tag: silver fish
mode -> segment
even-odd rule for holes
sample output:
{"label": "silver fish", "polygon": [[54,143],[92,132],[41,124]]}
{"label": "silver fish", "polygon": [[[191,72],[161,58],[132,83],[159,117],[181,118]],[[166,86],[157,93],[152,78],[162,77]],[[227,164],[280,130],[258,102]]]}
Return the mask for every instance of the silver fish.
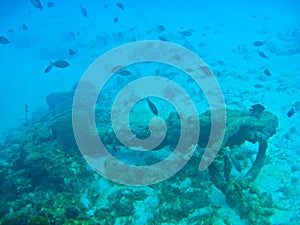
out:
{"label": "silver fish", "polygon": [[227,155],[231,162],[231,163],[235,169],[239,172],[242,172],[242,168],[240,163],[232,157],[230,151],[227,149],[226,151]]}

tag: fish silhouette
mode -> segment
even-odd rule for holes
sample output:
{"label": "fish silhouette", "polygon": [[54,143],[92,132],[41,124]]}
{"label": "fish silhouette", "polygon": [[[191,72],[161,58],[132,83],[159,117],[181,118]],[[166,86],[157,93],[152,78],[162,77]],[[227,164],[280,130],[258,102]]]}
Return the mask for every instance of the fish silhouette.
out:
{"label": "fish silhouette", "polygon": [[119,73],[119,74],[123,76],[127,76],[131,75],[131,72],[129,70],[123,69],[117,72]]}
{"label": "fish silhouette", "polygon": [[184,31],[180,31],[178,32],[184,36],[191,36],[192,34],[193,33],[189,30],[182,30]]}
{"label": "fish silhouette", "polygon": [[259,104],[255,104],[254,106],[253,104],[249,110],[250,114],[258,118],[263,111],[265,110],[265,107],[263,105]]}
{"label": "fish silhouette", "polygon": [[53,67],[61,68],[65,68],[69,66],[70,64],[66,61],[62,60],[58,60],[53,62],[50,60],[49,59],[50,64],[45,68],[44,73],[49,73]]}
{"label": "fish silhouette", "polygon": [[158,35],[158,39],[162,41],[168,41],[168,39],[163,36]]}
{"label": "fish silhouette", "polygon": [[72,56],[77,54],[78,52],[78,50],[74,50],[70,48],[68,51],[69,55],[71,55]]}
{"label": "fish silhouette", "polygon": [[158,28],[157,29],[160,31],[161,31],[161,32],[166,30],[165,26],[161,25],[160,25],[156,27]]}
{"label": "fish silhouette", "polygon": [[53,66],[51,63],[50,65],[49,65],[45,68],[44,73],[49,73]]}
{"label": "fish silhouette", "polygon": [[253,46],[258,47],[259,47],[265,44],[265,42],[261,41],[256,41],[252,43]]}
{"label": "fish silhouette", "polygon": [[289,110],[287,114],[287,115],[289,118],[293,116],[295,112],[295,110],[293,108]]}
{"label": "fish silhouette", "polygon": [[154,103],[150,101],[149,97],[147,97],[147,99],[148,105],[153,114],[155,114],[157,117],[158,113],[158,110]]}
{"label": "fish silhouette", "polygon": [[87,17],[88,16],[87,11],[88,10],[81,5],[80,7],[81,9],[81,14],[85,17]]}
{"label": "fish silhouette", "polygon": [[24,31],[28,30],[28,27],[25,23],[24,25],[23,23],[22,28]]}
{"label": "fish silhouette", "polygon": [[126,9],[125,8],[124,5],[120,2],[119,2],[115,5],[118,5],[116,6],[122,10]]}
{"label": "fish silhouette", "polygon": [[270,71],[271,70],[265,69],[264,72],[265,75],[270,76],[272,75]]}
{"label": "fish silhouette", "polygon": [[48,7],[50,8],[54,6],[54,2],[49,1],[47,4]]}
{"label": "fish silhouette", "polygon": [[65,68],[69,66],[70,64],[66,61],[62,60],[58,60],[54,62],[53,62],[49,60],[50,64],[51,65],[52,65],[58,68]]}
{"label": "fish silhouette", "polygon": [[35,7],[41,10],[42,10],[43,7],[42,6],[41,2],[38,0],[30,0],[30,3]]}
{"label": "fish silhouette", "polygon": [[258,52],[258,55],[262,58],[268,59],[269,57],[263,52]]}
{"label": "fish silhouette", "polygon": [[10,43],[8,39],[6,37],[2,36],[0,36],[0,43],[3,44],[9,44]]}

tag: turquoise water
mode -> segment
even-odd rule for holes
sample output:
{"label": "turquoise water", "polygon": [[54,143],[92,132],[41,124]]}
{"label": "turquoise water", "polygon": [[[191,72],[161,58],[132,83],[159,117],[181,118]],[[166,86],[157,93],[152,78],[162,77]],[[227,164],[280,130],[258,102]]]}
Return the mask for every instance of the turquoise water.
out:
{"label": "turquoise water", "polygon": [[[113,1],[106,0],[75,1],[14,1],[2,0],[0,4],[0,94],[1,98],[0,127],[1,136],[0,143],[0,224],[277,224],[299,224],[300,163],[297,156],[299,152],[300,72],[300,2],[292,0],[284,1]],[[156,95],[159,88],[159,77],[170,80],[182,88],[193,103],[200,122],[200,138],[179,149],[194,149],[193,154],[187,153],[181,160],[188,160],[185,164],[174,170],[177,161],[150,174],[136,174],[127,168],[118,170],[106,155],[101,155],[93,143],[93,137],[99,136],[108,152],[126,165],[150,166],[169,159],[173,154],[181,136],[190,141],[198,128],[190,113],[192,109],[180,91],[170,84],[163,93],[168,97],[163,98]],[[178,64],[177,68],[160,62],[137,62],[130,65],[123,64],[120,54],[113,57],[104,65],[111,74],[100,91],[100,78],[108,74],[99,69],[93,72],[97,79],[84,83],[84,75],[97,59],[102,63],[108,51],[129,43],[141,43],[152,40],[154,44],[135,52],[125,59],[147,56],[149,50],[153,50],[155,58],[165,57]],[[227,110],[226,133],[222,148],[209,168],[199,172],[198,168],[208,140],[213,114],[206,111],[223,107]],[[115,100],[124,89],[135,81],[153,77],[154,81],[146,81],[135,88],[137,92],[127,92],[115,115],[111,115]],[[163,134],[162,119],[167,130],[164,138],[146,153],[144,145],[133,142],[134,138],[145,140],[157,132],[158,138]],[[87,113],[73,107],[74,93],[83,87],[84,104],[95,98]],[[259,147],[263,150],[264,142],[268,143],[266,158],[259,154],[262,164],[257,175],[251,178],[247,172],[253,168]],[[74,123],[74,114],[84,117],[84,125],[79,126],[83,138],[77,137]],[[136,96],[147,91],[147,87],[151,87],[145,96],[138,98],[127,116],[123,114]],[[193,65],[194,59],[180,53],[181,48],[204,60]],[[127,120],[133,135],[131,139],[122,132]],[[198,75],[204,86],[200,87],[190,74]],[[254,105],[263,106],[263,111],[248,111]],[[215,77],[222,93],[212,83],[211,77]],[[186,122],[190,131],[186,133],[180,129]],[[173,52],[164,50],[167,43],[172,44]],[[162,175],[165,179],[155,180],[157,174]],[[151,119],[154,125],[152,131],[148,126]],[[112,123],[115,119],[121,135]],[[183,62],[192,64],[188,67],[182,66]],[[89,152],[81,149],[82,142]],[[177,104],[184,110],[178,111]]]}

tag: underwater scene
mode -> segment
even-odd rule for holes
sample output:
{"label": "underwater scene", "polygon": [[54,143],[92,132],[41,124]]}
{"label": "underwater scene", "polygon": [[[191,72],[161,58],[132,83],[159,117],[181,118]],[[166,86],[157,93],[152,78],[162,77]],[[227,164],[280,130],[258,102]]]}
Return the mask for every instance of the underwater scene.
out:
{"label": "underwater scene", "polygon": [[193,0],[180,1],[162,0],[143,1],[131,0],[0,0],[0,102],[0,225],[76,225],[121,225],[125,224],[150,225],[296,225],[300,224],[300,42],[300,0],[211,1]]}

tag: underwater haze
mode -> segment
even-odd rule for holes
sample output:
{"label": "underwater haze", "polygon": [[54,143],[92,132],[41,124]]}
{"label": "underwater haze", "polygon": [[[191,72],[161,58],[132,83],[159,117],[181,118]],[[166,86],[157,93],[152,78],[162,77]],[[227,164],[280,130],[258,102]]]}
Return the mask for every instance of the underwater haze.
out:
{"label": "underwater haze", "polygon": [[[0,0],[0,104],[0,225],[47,224],[109,224],[183,224],[191,225],[210,224],[251,224],[298,225],[300,221],[300,138],[300,0],[229,1],[215,0],[158,1],[116,0],[71,0]],[[105,154],[95,146],[96,138],[101,140]],[[209,162],[202,172],[199,162]],[[158,60],[143,60],[149,56]]]}

